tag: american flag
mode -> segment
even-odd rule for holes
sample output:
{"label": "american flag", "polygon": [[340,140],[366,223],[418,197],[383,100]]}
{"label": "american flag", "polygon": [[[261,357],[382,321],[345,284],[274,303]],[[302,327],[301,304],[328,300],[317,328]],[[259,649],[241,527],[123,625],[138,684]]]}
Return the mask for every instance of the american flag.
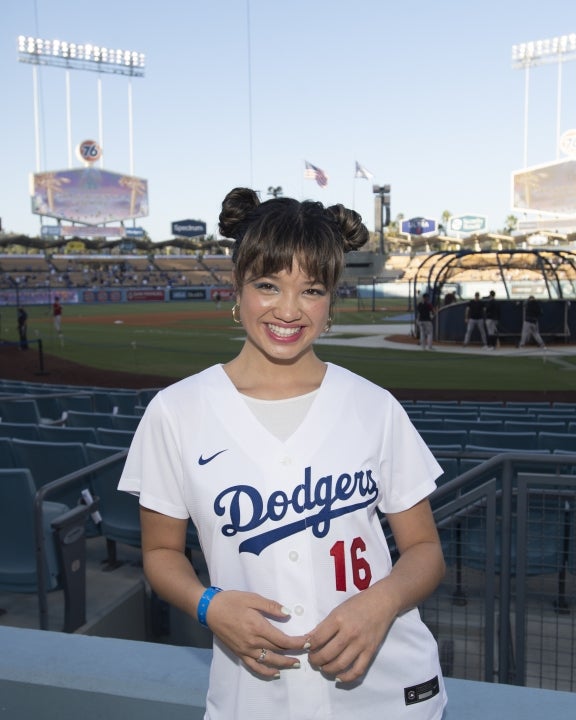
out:
{"label": "american flag", "polygon": [[361,178],[369,180],[373,178],[373,174],[360,164],[356,160],[355,167],[355,178]]}
{"label": "american flag", "polygon": [[305,166],[304,177],[308,179],[314,179],[320,187],[324,188],[328,183],[328,179],[324,171],[305,160]]}

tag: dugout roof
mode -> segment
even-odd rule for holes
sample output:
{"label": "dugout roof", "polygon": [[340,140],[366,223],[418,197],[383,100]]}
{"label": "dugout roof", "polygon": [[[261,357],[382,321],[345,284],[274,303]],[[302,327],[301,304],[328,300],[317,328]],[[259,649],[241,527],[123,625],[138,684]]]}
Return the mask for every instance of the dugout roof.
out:
{"label": "dugout roof", "polygon": [[556,249],[514,249],[498,251],[486,250],[462,250],[454,252],[440,251],[428,255],[419,266],[414,277],[414,289],[423,286],[428,287],[434,303],[440,299],[443,286],[447,283],[455,283],[473,279],[500,280],[506,289],[506,296],[510,297],[510,280],[521,275],[524,279],[543,279],[550,298],[563,298],[563,283],[569,282],[574,290],[576,286],[576,253],[568,250]]}

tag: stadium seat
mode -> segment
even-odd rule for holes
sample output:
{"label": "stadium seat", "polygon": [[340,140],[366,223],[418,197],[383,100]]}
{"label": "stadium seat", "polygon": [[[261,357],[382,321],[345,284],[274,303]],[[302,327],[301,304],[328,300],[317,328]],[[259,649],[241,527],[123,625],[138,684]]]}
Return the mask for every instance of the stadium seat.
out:
{"label": "stadium seat", "polygon": [[[91,481],[95,495],[99,500],[99,506],[102,517],[101,531],[107,542],[107,550],[106,569],[114,569],[120,565],[117,556],[117,543],[139,548],[141,547],[140,513],[138,497],[117,490],[118,484],[125,463],[126,449],[107,446],[86,444],[87,457],[91,465],[114,456],[118,456],[110,464],[93,472]],[[197,534],[192,522],[189,522],[187,534],[187,551],[200,549]]]}
{"label": "stadium seat", "polygon": [[69,411],[66,416],[66,426],[71,427],[91,427],[95,429],[101,427],[113,428],[112,413],[92,412]]}
{"label": "stadium seat", "polygon": [[467,444],[464,450],[471,453],[486,453],[492,455],[496,455],[502,453],[517,453],[529,455],[534,454],[548,454],[548,451],[543,450],[536,448],[530,449],[510,447],[486,446]]}
{"label": "stadium seat", "polygon": [[506,408],[512,408],[519,409],[531,412],[534,410],[540,410],[549,409],[551,406],[548,401],[533,401],[529,402],[508,400],[506,403]]}
{"label": "stadium seat", "polygon": [[[48,483],[81,469],[88,464],[86,453],[82,443],[59,443],[13,439],[12,446],[15,462],[15,466],[29,468],[37,489]],[[76,485],[58,492],[54,499],[65,504],[71,508],[75,507],[79,499],[81,489],[86,486],[86,481],[82,480]]]}
{"label": "stadium seat", "polygon": [[444,454],[449,453],[458,453],[462,452],[462,446],[459,444],[447,445],[443,445],[429,444],[428,447],[435,456],[436,457],[440,457]]}
{"label": "stadium seat", "polygon": [[537,435],[536,431],[515,433],[507,432],[492,432],[481,430],[471,429],[468,434],[467,448],[470,445],[520,450],[532,450],[537,448]]}
{"label": "stadium seat", "polygon": [[99,503],[99,511],[102,517],[100,532],[106,539],[107,547],[106,570],[112,570],[122,565],[117,556],[117,543],[139,548],[141,547],[139,508],[139,502],[137,497],[117,490],[118,483],[125,463],[126,452],[124,448],[87,443],[85,447],[88,461],[90,465],[117,455],[117,459],[104,467],[93,472],[91,478],[91,484]]}
{"label": "stadium seat", "polygon": [[[30,471],[24,467],[11,469],[0,469],[0,587],[3,591],[29,593],[36,592],[38,588],[36,562],[36,551],[34,517],[34,499],[36,488]],[[43,528],[46,551],[46,574],[49,590],[55,589],[59,583],[59,566],[55,542],[51,527],[51,522],[68,511],[69,507],[61,503],[45,501],[43,505]]]}
{"label": "stadium seat", "polygon": [[464,429],[451,429],[447,430],[421,430],[420,434],[428,446],[438,446],[457,445],[463,448],[467,441],[468,431]]}
{"label": "stadium seat", "polygon": [[570,525],[569,523],[570,532],[569,536],[570,538],[568,556],[568,569],[571,573],[576,574],[576,502],[572,502],[570,508]]}
{"label": "stadium seat", "polygon": [[[524,554],[526,573],[529,576],[551,573],[560,573],[565,562],[564,547],[565,501],[563,497],[544,494],[537,491],[529,492],[528,503],[527,534]],[[480,570],[485,570],[487,559],[486,549],[487,543],[487,531],[485,508],[478,507],[462,518],[461,535],[461,552],[463,565]],[[518,556],[517,537],[517,518],[515,513],[512,518],[511,535],[511,575],[515,577]],[[495,569],[499,574],[502,560],[502,525],[497,519],[495,541]]]}
{"label": "stadium seat", "polygon": [[38,440],[39,439],[39,426],[32,423],[20,423],[0,422],[0,437],[16,438]]}
{"label": "stadium seat", "polygon": [[79,395],[66,395],[64,394],[58,397],[58,401],[63,412],[66,413],[69,411],[86,412],[93,412],[94,410],[92,399],[89,394]]}
{"label": "stadium seat", "polygon": [[135,414],[135,407],[140,404],[139,395],[137,391],[131,392],[113,392],[109,395],[113,406],[112,412],[114,413],[126,415],[131,415]]}
{"label": "stadium seat", "polygon": [[12,439],[10,438],[0,437],[0,468],[10,468],[15,467],[15,458],[12,445]]}
{"label": "stadium seat", "polygon": [[98,428],[96,432],[97,436],[95,440],[89,441],[93,443],[97,442],[105,446],[128,448],[131,443],[135,432],[128,430],[119,430],[107,428]]}
{"label": "stadium seat", "polygon": [[443,429],[444,425],[444,420],[441,418],[430,418],[423,417],[419,418],[412,418],[412,422],[417,430],[439,430]]}
{"label": "stadium seat", "polygon": [[38,427],[39,439],[45,442],[78,442],[82,443],[91,442],[97,442],[98,439],[96,429],[91,427],[46,426],[45,424]]}
{"label": "stadium seat", "polygon": [[567,424],[572,421],[576,421],[576,413],[572,412],[568,412],[560,410],[551,410],[544,412],[538,412],[537,417],[538,422],[547,422],[554,421],[556,422],[564,420]]}
{"label": "stadium seat", "polygon": [[532,421],[536,421],[537,417],[535,413],[521,412],[517,409],[508,409],[504,408],[494,409],[488,411],[480,410],[480,418],[484,420],[501,420]]}
{"label": "stadium seat", "polygon": [[39,424],[43,422],[52,422],[53,420],[42,418],[35,399],[28,399],[8,400],[0,398],[0,418],[2,422],[24,423],[33,424]]}
{"label": "stadium seat", "polygon": [[435,457],[445,473],[436,480],[438,486],[439,486],[453,479],[459,475],[459,462],[458,458],[444,458],[437,456]]}
{"label": "stadium seat", "polygon": [[92,409],[96,412],[107,413],[133,414],[135,405],[140,404],[140,397],[138,391],[121,391],[110,389],[112,390],[93,390],[91,394],[93,405]]}
{"label": "stadium seat", "polygon": [[503,430],[503,420],[483,420],[481,419],[467,420],[451,418],[446,418],[444,421],[444,429],[448,430],[453,428],[466,429],[468,430],[473,429],[489,431],[495,432]]}
{"label": "stadium seat", "polygon": [[139,400],[138,404],[142,406],[146,407],[159,390],[159,388],[148,388],[144,389],[140,389],[138,392],[138,400]]}
{"label": "stadium seat", "polygon": [[543,450],[548,450],[552,452],[556,450],[563,450],[576,453],[576,435],[567,433],[543,432],[538,433],[538,447]]}
{"label": "stadium seat", "polygon": [[471,422],[477,420],[479,416],[477,411],[468,409],[461,409],[452,406],[448,406],[443,409],[434,409],[426,410],[424,417],[427,418],[440,418],[444,420],[451,418],[453,419]]}
{"label": "stadium seat", "polygon": [[505,432],[531,432],[535,431],[566,432],[567,428],[565,422],[548,422],[526,421],[515,421],[504,420],[504,428]]}
{"label": "stadium seat", "polygon": [[128,431],[134,432],[137,428],[140,422],[141,417],[136,415],[114,414],[112,416],[112,429]]}

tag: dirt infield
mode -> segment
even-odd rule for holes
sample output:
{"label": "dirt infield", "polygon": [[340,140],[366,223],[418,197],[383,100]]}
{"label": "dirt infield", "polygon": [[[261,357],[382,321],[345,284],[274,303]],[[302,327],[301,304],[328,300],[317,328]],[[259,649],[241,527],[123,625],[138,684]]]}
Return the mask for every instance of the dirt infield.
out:
{"label": "dirt infield", "polygon": [[139,389],[155,387],[164,387],[179,378],[151,375],[142,375],[126,372],[103,370],[78,364],[56,356],[44,354],[42,363],[40,362],[38,351],[32,347],[24,352],[14,345],[0,345],[0,377],[4,379],[43,383],[51,385],[58,384],[115,388]]}
{"label": "dirt infield", "polygon": [[185,323],[192,323],[196,320],[203,320],[224,317],[230,317],[230,323],[232,324],[231,314],[229,310],[195,311],[172,311],[163,309],[162,311],[144,313],[140,314],[118,313],[116,317],[110,314],[83,316],[71,316],[66,318],[66,324],[99,325],[109,325],[118,322],[131,327],[142,327],[174,325]]}

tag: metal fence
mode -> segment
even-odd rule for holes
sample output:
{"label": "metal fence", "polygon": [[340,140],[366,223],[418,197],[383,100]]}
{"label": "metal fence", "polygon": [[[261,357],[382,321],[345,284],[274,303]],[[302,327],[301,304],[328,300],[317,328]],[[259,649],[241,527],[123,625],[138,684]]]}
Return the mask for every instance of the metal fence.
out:
{"label": "metal fence", "polygon": [[447,677],[514,684],[576,692],[576,454],[539,455],[507,452],[495,456],[439,487],[431,499],[443,546],[447,567],[446,576],[436,593],[421,606],[422,617],[437,638],[444,672]]}

